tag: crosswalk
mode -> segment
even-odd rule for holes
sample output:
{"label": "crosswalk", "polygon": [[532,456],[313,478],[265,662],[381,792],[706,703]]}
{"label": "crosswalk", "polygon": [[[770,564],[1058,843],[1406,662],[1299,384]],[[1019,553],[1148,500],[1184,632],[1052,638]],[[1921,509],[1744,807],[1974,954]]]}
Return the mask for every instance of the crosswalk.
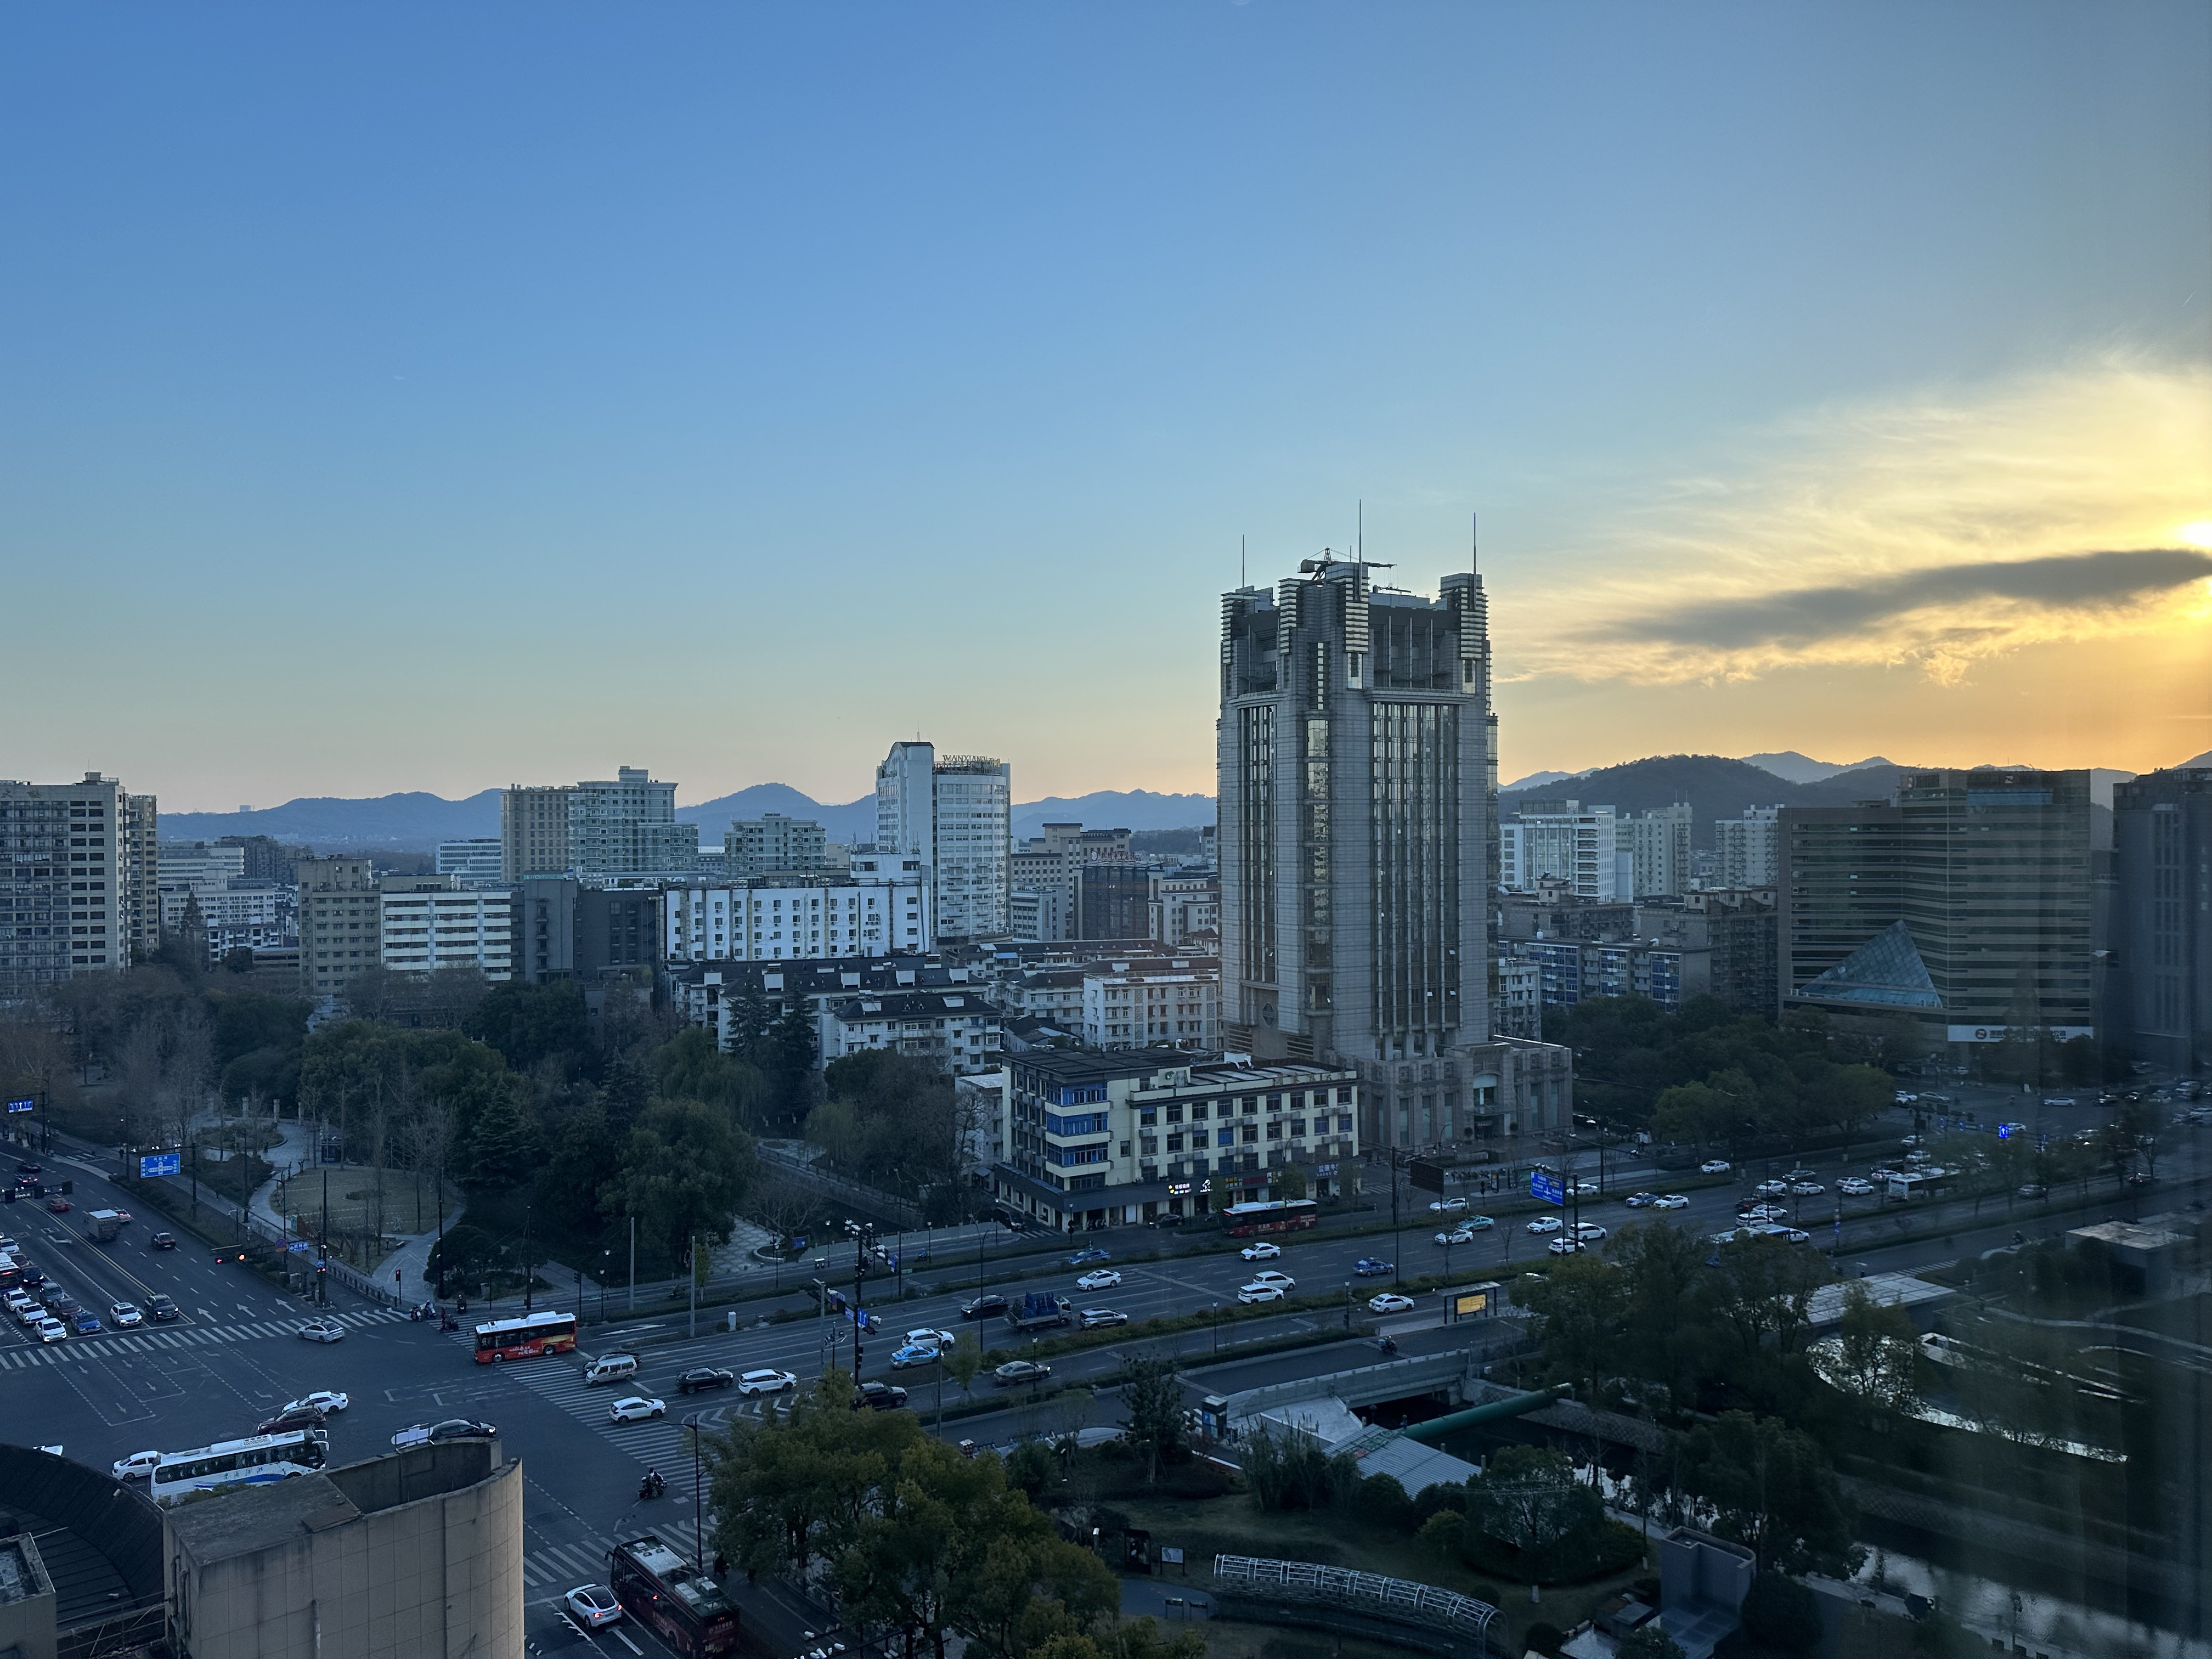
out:
{"label": "crosswalk", "polygon": [[[36,1366],[180,1350],[268,1338],[295,1338],[302,1320],[285,1320],[212,1326],[153,1327],[88,1339],[76,1337],[63,1343],[0,1350],[0,1369],[27,1369]],[[405,1320],[405,1312],[393,1310],[365,1310],[314,1316],[332,1318],[352,1329]]]}
{"label": "crosswalk", "polygon": [[[617,1540],[588,1534],[580,1542],[543,1546],[524,1553],[523,1572],[527,1589],[532,1593],[557,1595],[581,1584],[606,1583],[608,1557]],[[694,1554],[694,1531],[690,1523],[664,1522],[649,1530],[688,1561]],[[707,1554],[713,1556],[711,1536],[706,1541]]]}

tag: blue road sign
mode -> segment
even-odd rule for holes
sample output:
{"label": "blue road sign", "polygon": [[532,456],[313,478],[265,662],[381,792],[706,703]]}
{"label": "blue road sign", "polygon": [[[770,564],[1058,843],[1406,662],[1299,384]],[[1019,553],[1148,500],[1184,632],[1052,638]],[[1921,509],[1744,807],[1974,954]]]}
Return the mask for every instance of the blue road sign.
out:
{"label": "blue road sign", "polygon": [[178,1152],[142,1156],[138,1164],[141,1179],[179,1175],[181,1166],[181,1155]]}
{"label": "blue road sign", "polygon": [[9,1099],[6,1103],[6,1109],[9,1113],[29,1112],[34,1110],[36,1102],[34,1098]]}
{"label": "blue road sign", "polygon": [[1540,1200],[1563,1206],[1565,1197],[1563,1183],[1558,1176],[1541,1170],[1532,1170],[1530,1174],[1530,1190],[1533,1196]]}

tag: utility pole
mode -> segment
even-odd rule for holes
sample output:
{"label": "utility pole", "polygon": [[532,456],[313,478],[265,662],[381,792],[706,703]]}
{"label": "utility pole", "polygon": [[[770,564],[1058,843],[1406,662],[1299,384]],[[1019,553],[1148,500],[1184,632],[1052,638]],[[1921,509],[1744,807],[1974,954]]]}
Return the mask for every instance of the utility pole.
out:
{"label": "utility pole", "polygon": [[534,1279],[534,1263],[532,1258],[531,1237],[532,1209],[526,1206],[523,1271],[523,1310],[526,1316],[532,1309],[532,1286]]}
{"label": "utility pole", "polygon": [[865,1312],[863,1293],[868,1251],[874,1235],[873,1224],[849,1221],[846,1222],[846,1231],[854,1242],[855,1255],[852,1316],[854,1328],[853,1376],[855,1386],[854,1399],[854,1408],[858,1409],[862,1402],[859,1389],[862,1363],[864,1328],[862,1323]]}
{"label": "utility pole", "polygon": [[1394,1235],[1393,1277],[1394,1288],[1401,1285],[1399,1261],[1401,1251],[1398,1170],[1398,1148],[1394,1146],[1389,1149],[1390,1189]]}
{"label": "utility pole", "polygon": [[636,1275],[635,1257],[635,1223],[634,1215],[629,1218],[629,1312],[635,1315],[635,1305]]}

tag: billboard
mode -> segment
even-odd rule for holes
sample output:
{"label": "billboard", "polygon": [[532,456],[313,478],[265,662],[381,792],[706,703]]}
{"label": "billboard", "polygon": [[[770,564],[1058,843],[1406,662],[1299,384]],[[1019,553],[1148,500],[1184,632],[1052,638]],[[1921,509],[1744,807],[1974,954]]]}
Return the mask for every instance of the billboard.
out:
{"label": "billboard", "polygon": [[9,1114],[33,1111],[36,1103],[34,1098],[9,1099],[6,1103],[6,1109]]}
{"label": "billboard", "polygon": [[1442,1194],[1444,1191],[1445,1177],[1443,1165],[1431,1159],[1418,1158],[1410,1161],[1408,1167],[1408,1182],[1415,1188]]}
{"label": "billboard", "polygon": [[141,1178],[151,1178],[180,1174],[181,1157],[180,1152],[142,1155],[139,1160],[139,1175]]}
{"label": "billboard", "polygon": [[1530,1189],[1532,1197],[1557,1205],[1565,1205],[1565,1195],[1561,1178],[1557,1175],[1540,1170],[1533,1170],[1530,1174]]}

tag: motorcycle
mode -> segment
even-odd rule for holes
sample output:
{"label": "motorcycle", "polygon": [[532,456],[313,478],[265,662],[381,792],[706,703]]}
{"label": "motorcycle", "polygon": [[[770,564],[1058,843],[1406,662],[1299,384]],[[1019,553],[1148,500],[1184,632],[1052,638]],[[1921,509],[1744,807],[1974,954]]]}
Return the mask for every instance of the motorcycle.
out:
{"label": "motorcycle", "polygon": [[1380,1351],[1385,1353],[1395,1353],[1399,1349],[1395,1339],[1386,1336],[1377,1340],[1376,1345]]}
{"label": "motorcycle", "polygon": [[442,1314],[440,1320],[440,1328],[441,1332],[457,1332],[460,1329],[459,1322],[449,1314]]}
{"label": "motorcycle", "polygon": [[656,1498],[663,1494],[665,1489],[665,1480],[655,1472],[649,1471],[641,1480],[639,1497],[641,1500]]}

